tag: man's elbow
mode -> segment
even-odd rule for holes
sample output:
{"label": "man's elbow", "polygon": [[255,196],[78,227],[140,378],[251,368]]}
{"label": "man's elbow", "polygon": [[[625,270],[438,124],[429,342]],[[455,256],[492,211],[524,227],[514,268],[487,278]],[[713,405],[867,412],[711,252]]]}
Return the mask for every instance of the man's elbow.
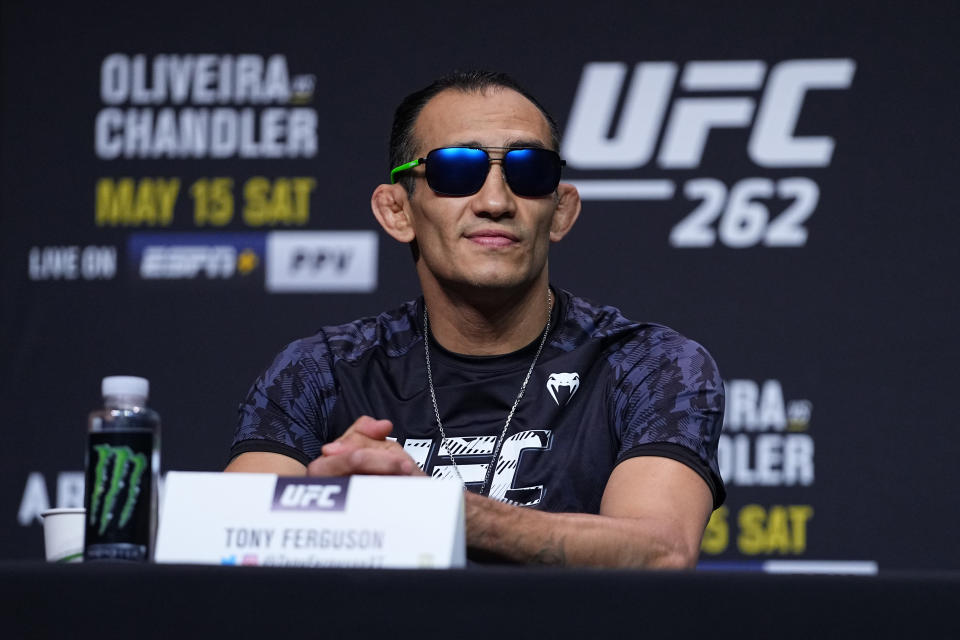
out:
{"label": "man's elbow", "polygon": [[699,557],[699,545],[678,541],[671,544],[664,544],[647,558],[646,567],[652,569],[679,570],[690,570],[695,568]]}

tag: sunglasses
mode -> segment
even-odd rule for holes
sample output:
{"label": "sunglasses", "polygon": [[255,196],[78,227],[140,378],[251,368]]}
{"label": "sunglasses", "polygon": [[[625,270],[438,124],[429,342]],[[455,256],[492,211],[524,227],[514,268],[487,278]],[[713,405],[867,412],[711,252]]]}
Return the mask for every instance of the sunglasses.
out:
{"label": "sunglasses", "polygon": [[539,197],[549,195],[556,190],[560,180],[561,168],[565,163],[555,151],[541,148],[467,147],[448,147],[431,150],[425,158],[420,158],[394,168],[390,174],[391,185],[396,182],[396,175],[421,164],[425,164],[425,177],[430,188],[438,194],[449,196],[469,196],[479,191],[486,180],[491,164],[491,159],[487,150],[505,150],[502,159],[492,160],[501,164],[508,184],[512,192],[518,196]]}

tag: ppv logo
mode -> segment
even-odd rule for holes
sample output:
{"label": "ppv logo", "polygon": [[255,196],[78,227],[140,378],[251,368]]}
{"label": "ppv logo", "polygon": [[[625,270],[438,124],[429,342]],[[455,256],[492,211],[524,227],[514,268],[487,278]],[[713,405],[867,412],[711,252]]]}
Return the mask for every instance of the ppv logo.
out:
{"label": "ppv logo", "polygon": [[[722,61],[693,61],[685,64],[677,86],[679,66],[672,62],[637,63],[628,84],[628,65],[620,62],[593,62],[585,66],[571,111],[562,152],[570,167],[583,170],[626,170],[640,168],[654,160],[662,170],[687,170],[701,167],[710,133],[718,129],[749,129],[746,152],[753,165],[767,169],[829,167],[836,147],[836,139],[827,135],[796,135],[797,124],[809,93],[816,90],[841,90],[850,88],[856,65],[852,59],[824,59],[783,61],[773,66],[768,75],[766,62],[758,60]],[[714,178],[695,178],[683,184],[684,197],[701,203],[671,232],[670,243],[677,247],[710,247],[717,242],[736,248],[752,246],[803,246],[808,234],[803,224],[815,210],[820,195],[817,183],[806,177],[783,178],[748,177],[730,186]],[[624,200],[671,200],[677,190],[673,180],[603,180],[576,181],[583,199]],[[767,201],[788,201],[778,217],[772,219]]]}
{"label": "ppv logo", "polygon": [[[133,514],[141,492],[141,482],[148,465],[146,454],[133,451],[129,446],[116,447],[106,444],[100,444],[93,447],[97,457],[94,469],[94,485],[91,497],[88,521],[90,526],[96,526],[99,518],[98,534],[103,535],[111,525],[120,530],[128,524]],[[126,488],[126,498],[116,518],[116,510],[119,497]],[[112,463],[112,472],[107,473]]]}
{"label": "ppv logo", "polygon": [[272,510],[289,511],[344,511],[349,478],[327,478],[314,480],[308,479],[278,477],[275,489]]}
{"label": "ppv logo", "polygon": [[377,277],[377,234],[371,231],[290,232],[271,232],[267,238],[266,289],[270,292],[369,292],[376,289]]}

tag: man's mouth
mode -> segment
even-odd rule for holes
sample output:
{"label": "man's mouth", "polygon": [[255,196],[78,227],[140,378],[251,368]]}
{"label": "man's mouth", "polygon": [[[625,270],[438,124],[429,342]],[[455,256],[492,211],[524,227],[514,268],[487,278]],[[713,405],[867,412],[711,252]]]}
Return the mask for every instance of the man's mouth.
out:
{"label": "man's mouth", "polygon": [[496,230],[481,230],[466,234],[466,237],[473,242],[484,246],[493,247],[505,247],[519,242],[519,238],[512,234],[504,231]]}

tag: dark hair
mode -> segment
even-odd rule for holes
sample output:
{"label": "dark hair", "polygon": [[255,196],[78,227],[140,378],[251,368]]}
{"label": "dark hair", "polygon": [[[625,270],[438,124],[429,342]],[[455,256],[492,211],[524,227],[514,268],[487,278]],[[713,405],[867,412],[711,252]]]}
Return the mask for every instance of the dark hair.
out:
{"label": "dark hair", "polygon": [[[547,121],[550,131],[552,149],[559,150],[559,130],[555,120],[540,103],[537,99],[506,73],[481,70],[455,71],[436,80],[426,87],[409,95],[400,103],[395,112],[389,143],[389,164],[388,171],[397,166],[415,159],[418,145],[413,132],[416,121],[424,106],[436,95],[448,89],[456,89],[463,92],[482,92],[489,88],[503,88],[515,91],[526,98],[537,107]],[[413,193],[415,181],[409,172],[404,172],[397,181],[406,188],[408,193]]]}

